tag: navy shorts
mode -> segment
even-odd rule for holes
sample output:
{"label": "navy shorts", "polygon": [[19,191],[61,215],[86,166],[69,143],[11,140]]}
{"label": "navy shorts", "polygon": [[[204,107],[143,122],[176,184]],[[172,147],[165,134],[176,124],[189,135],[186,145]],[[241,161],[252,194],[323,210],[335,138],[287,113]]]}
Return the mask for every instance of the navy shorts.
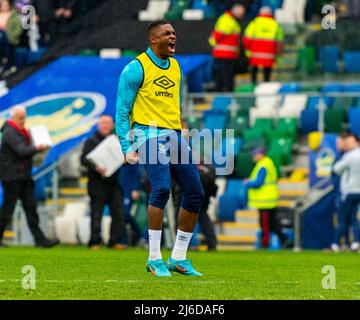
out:
{"label": "navy shorts", "polygon": [[148,139],[138,150],[139,156],[139,162],[143,163],[151,186],[151,193],[149,203],[152,206],[159,208],[164,209],[169,198],[171,185],[171,179],[174,179],[180,187],[183,193],[181,207],[190,212],[199,213],[204,194],[196,164],[192,162],[192,151],[186,140],[182,137],[180,132],[175,131],[167,136]]}

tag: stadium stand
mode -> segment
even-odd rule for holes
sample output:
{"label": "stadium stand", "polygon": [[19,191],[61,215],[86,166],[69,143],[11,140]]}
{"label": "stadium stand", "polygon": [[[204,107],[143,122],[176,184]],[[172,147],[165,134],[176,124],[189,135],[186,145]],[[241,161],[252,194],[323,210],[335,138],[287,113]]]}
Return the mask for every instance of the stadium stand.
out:
{"label": "stadium stand", "polygon": [[[114,114],[116,89],[119,75],[123,67],[140,52],[146,48],[144,30],[150,20],[166,18],[171,21],[178,33],[177,56],[185,74],[188,93],[185,97],[183,114],[189,128],[234,129],[235,137],[228,140],[222,136],[221,143],[217,141],[213,156],[224,155],[226,141],[234,147],[235,167],[232,176],[222,180],[223,194],[219,193],[215,201],[219,205],[214,219],[217,223],[220,243],[246,248],[255,247],[258,227],[256,212],[247,208],[241,180],[248,178],[254,166],[251,157],[251,150],[260,146],[266,147],[268,154],[274,161],[280,176],[280,209],[285,208],[294,211],[295,200],[300,196],[306,194],[310,187],[311,157],[306,140],[307,134],[323,129],[324,133],[335,134],[342,133],[348,129],[360,134],[359,108],[360,104],[360,87],[356,73],[360,72],[360,50],[358,32],[360,26],[358,20],[339,16],[336,32],[321,29],[321,7],[330,1],[315,1],[312,8],[304,1],[272,0],[254,1],[242,27],[255,15],[260,6],[267,5],[271,7],[277,20],[284,26],[286,48],[284,54],[277,62],[272,82],[251,85],[248,73],[236,75],[236,90],[225,95],[211,92],[212,74],[211,48],[208,44],[208,39],[220,10],[209,1],[195,0],[191,1],[149,0],[131,2],[124,0],[104,0],[73,19],[71,26],[76,26],[77,30],[56,39],[48,46],[40,46],[36,52],[20,45],[16,50],[16,65],[20,71],[5,77],[9,91],[1,98],[0,119],[4,120],[11,106],[21,103],[28,107],[30,124],[46,122],[56,145],[49,153],[34,173],[40,172],[76,146],[93,131],[96,117],[103,112]],[[45,200],[44,186],[48,190],[51,175],[39,181],[38,196]],[[105,49],[116,49],[121,54],[119,58],[101,58],[100,52]],[[75,199],[83,197],[85,181],[81,179],[72,194]],[[310,230],[316,220],[307,217],[306,222]],[[63,199],[67,198],[65,189],[60,190]],[[308,246],[312,247],[312,242],[305,236]],[[325,110],[321,110],[323,100]]]}

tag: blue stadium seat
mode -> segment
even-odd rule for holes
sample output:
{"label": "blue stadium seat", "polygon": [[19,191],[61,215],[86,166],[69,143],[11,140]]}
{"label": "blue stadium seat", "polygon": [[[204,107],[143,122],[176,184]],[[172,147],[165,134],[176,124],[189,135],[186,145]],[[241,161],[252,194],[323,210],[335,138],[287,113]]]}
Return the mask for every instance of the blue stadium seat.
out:
{"label": "blue stadium seat", "polygon": [[231,97],[215,97],[212,103],[212,108],[213,110],[217,110],[226,111],[228,107],[231,103]]}
{"label": "blue stadium seat", "polygon": [[340,59],[340,50],[338,46],[323,46],[325,47],[320,47],[319,52],[319,59],[322,64],[322,68],[324,72],[328,72],[335,73],[339,72],[338,63]]}
{"label": "blue stadium seat", "polygon": [[351,132],[355,133],[358,135],[360,135],[360,108],[351,108],[348,113],[349,125]]}
{"label": "blue stadium seat", "polygon": [[351,51],[346,51],[344,54],[345,72],[352,73],[359,73],[360,71],[360,51],[356,51],[350,52]]}
{"label": "blue stadium seat", "polygon": [[317,131],[318,129],[319,112],[315,109],[306,109],[302,111],[300,118],[300,132],[303,134],[307,134],[314,131]]}
{"label": "blue stadium seat", "polygon": [[307,103],[307,107],[305,107],[309,110],[316,110],[317,107],[319,102],[320,97],[316,96],[312,96],[310,97],[309,98]]}
{"label": "blue stadium seat", "polygon": [[218,110],[218,111],[211,110],[209,111],[204,112],[204,128],[211,129],[209,130],[220,129],[225,129],[226,125],[226,113]]}
{"label": "blue stadium seat", "polygon": [[[341,84],[335,83],[331,84],[327,84],[323,86],[322,91],[324,93],[335,93],[342,92],[342,88]],[[325,97],[324,101],[328,107],[331,107],[334,101],[334,97]]]}
{"label": "blue stadium seat", "polygon": [[3,190],[1,186],[0,187],[0,207],[2,207],[3,197]]}
{"label": "blue stadium seat", "polygon": [[300,84],[296,83],[288,83],[290,84],[285,84],[279,89],[279,93],[296,93],[300,91]]}
{"label": "blue stadium seat", "polygon": [[227,186],[224,195],[220,197],[219,202],[219,219],[225,221],[235,221],[235,213],[237,210],[242,209],[246,207],[246,199],[244,199],[244,194],[245,190],[244,189],[242,180],[238,179],[228,179]]}
{"label": "blue stadium seat", "polygon": [[262,0],[261,3],[261,7],[267,6],[271,8],[274,15],[276,9],[282,8],[283,0]]}

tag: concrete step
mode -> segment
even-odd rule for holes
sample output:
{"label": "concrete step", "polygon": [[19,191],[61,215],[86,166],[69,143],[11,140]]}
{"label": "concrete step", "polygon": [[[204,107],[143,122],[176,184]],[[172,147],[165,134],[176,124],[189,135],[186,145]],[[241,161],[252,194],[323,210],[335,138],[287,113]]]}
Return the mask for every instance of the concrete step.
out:
{"label": "concrete step", "polygon": [[236,223],[245,224],[257,224],[258,222],[258,213],[257,211],[249,210],[238,210],[235,214],[235,221]]}
{"label": "concrete step", "polygon": [[88,189],[79,187],[77,188],[60,188],[60,196],[80,196],[82,197],[87,195],[87,190]]}
{"label": "concrete step", "polygon": [[252,236],[256,235],[256,231],[259,229],[259,225],[256,223],[249,223],[231,222],[227,222],[229,223],[224,223],[221,230],[222,230],[222,234],[226,235],[239,236]]}
{"label": "concrete step", "polygon": [[256,240],[256,236],[254,235],[232,235],[218,234],[217,237],[218,242],[223,245],[226,244],[235,244],[239,245],[240,244],[255,244]]}

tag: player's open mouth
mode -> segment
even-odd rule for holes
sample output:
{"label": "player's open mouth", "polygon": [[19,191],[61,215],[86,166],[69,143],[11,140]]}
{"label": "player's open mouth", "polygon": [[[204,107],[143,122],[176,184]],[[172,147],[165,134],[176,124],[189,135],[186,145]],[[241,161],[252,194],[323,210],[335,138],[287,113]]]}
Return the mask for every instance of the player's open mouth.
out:
{"label": "player's open mouth", "polygon": [[173,43],[170,43],[168,47],[170,52],[175,53],[176,42],[171,42]]}

